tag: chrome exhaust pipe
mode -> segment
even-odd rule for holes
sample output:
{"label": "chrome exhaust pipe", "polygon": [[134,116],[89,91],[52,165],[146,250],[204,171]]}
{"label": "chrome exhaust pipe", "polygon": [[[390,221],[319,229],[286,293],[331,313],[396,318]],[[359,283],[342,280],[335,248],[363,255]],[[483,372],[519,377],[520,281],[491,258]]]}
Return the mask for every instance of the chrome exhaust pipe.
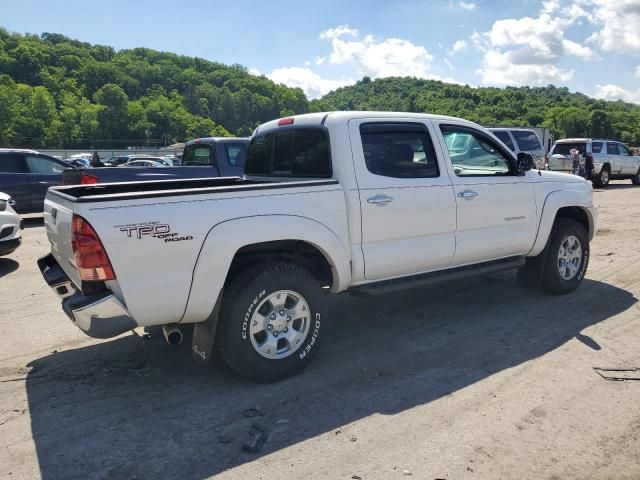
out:
{"label": "chrome exhaust pipe", "polygon": [[177,345],[181,344],[183,339],[183,335],[179,327],[175,325],[163,325],[162,329],[166,342],[170,345]]}

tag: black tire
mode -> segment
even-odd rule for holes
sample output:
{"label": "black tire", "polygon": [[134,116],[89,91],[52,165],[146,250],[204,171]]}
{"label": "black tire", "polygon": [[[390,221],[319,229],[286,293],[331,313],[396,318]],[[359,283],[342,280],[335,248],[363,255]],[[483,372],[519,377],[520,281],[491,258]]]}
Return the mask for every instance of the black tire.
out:
{"label": "black tire", "polygon": [[601,169],[600,173],[594,177],[594,182],[595,186],[601,188],[605,188],[609,184],[610,180],[610,168],[608,165],[604,165]]}
{"label": "black tire", "polygon": [[[280,380],[296,374],[308,365],[317,352],[326,320],[326,299],[319,282],[309,271],[297,265],[283,262],[271,262],[254,266],[236,276],[225,289],[221,305],[216,344],[222,359],[235,371],[241,375],[263,382]],[[309,327],[305,338],[284,358],[266,358],[258,352],[251,339],[250,323],[254,313],[270,295],[283,290],[294,292],[307,302],[309,313],[308,319]],[[274,333],[264,331],[265,336]]]}
{"label": "black tire", "polygon": [[[552,229],[548,242],[547,249],[548,247],[542,280],[542,289],[547,292],[553,294],[566,294],[572,292],[579,286],[583,279],[587,270],[590,252],[589,241],[587,233],[583,225],[574,220],[566,218],[557,218]],[[581,247],[581,255],[575,276],[569,279],[564,279],[560,272],[559,261],[558,256],[563,243],[569,236],[573,236],[578,239]]]}
{"label": "black tire", "polygon": [[637,173],[633,176],[631,178],[632,183],[635,185],[640,185],[640,168]]}

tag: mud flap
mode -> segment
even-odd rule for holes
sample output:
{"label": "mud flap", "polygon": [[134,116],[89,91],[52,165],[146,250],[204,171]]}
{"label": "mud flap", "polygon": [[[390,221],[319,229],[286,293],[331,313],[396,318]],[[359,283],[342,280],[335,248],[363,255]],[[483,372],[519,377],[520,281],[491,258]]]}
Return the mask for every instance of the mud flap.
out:
{"label": "mud flap", "polygon": [[521,287],[529,289],[537,289],[541,287],[543,275],[548,253],[548,242],[542,252],[535,257],[528,257],[524,266],[518,269],[517,276],[517,284]]}
{"label": "mud flap", "polygon": [[211,314],[205,322],[196,323],[194,327],[192,346],[192,354],[195,362],[204,366],[209,364],[213,355],[214,342],[219,313],[220,305],[223,294],[223,288],[218,295],[218,299]]}

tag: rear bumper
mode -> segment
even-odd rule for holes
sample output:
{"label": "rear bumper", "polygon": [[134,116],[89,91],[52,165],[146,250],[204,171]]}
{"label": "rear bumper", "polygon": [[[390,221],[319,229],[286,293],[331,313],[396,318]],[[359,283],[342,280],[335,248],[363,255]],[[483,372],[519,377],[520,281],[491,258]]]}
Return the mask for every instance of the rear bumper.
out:
{"label": "rear bumper", "polygon": [[45,281],[54,292],[62,301],[63,310],[73,323],[85,333],[94,338],[111,338],[137,327],[136,323],[131,317],[125,306],[113,295],[111,291],[106,289],[92,295],[84,295],[70,280],[59,265],[53,256],[50,254],[38,259],[38,265]]}

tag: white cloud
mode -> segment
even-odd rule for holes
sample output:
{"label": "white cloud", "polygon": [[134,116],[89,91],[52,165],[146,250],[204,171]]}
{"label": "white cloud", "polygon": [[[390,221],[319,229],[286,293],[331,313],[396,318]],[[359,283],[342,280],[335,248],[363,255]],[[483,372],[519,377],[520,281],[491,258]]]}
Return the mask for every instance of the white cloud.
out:
{"label": "white cloud", "polygon": [[452,55],[459,52],[463,50],[467,47],[467,42],[464,40],[457,40],[457,42],[456,40],[447,54]]}
{"label": "white cloud", "polygon": [[600,30],[589,37],[588,41],[596,45],[605,52],[640,54],[640,2],[636,0],[579,0],[583,3],[593,7],[590,18],[595,24],[600,26]]}
{"label": "white cloud", "polygon": [[430,70],[434,57],[425,47],[415,44],[408,39],[394,38],[378,39],[370,35],[361,35],[359,31],[347,25],[340,25],[320,32],[319,39],[330,41],[331,51],[326,55],[316,57],[304,66],[289,66],[276,69],[267,76],[275,82],[302,88],[309,98],[317,98],[332,90],[356,82],[352,79],[331,79],[325,78],[310,68],[313,63],[326,69],[339,66],[342,71],[351,71],[350,76],[380,78],[395,76],[410,76],[420,78],[440,80],[451,83],[458,83],[454,79],[437,75]]}
{"label": "white cloud", "polygon": [[459,3],[459,7],[464,10],[468,11],[472,11],[476,9],[477,9],[477,4],[470,2],[460,1]]}
{"label": "white cloud", "polygon": [[566,82],[574,76],[574,70],[560,67],[559,64],[564,56],[574,56],[584,60],[598,58],[591,48],[564,37],[566,30],[575,23],[576,18],[567,18],[560,14],[561,5],[558,0],[543,1],[542,9],[538,17],[527,17],[496,20],[489,31],[482,33],[474,32],[470,37],[473,45],[484,53],[482,65],[476,72],[485,84],[504,85],[542,85],[555,82]]}
{"label": "white cloud", "polygon": [[635,70],[634,74],[636,78],[640,78],[640,65],[636,67]]}
{"label": "white cloud", "polygon": [[597,84],[595,97],[606,100],[621,100],[632,103],[640,104],[640,89],[633,91],[627,90],[615,84],[609,84],[603,85]]}
{"label": "white cloud", "polygon": [[343,25],[321,32],[320,38],[330,40],[332,49],[329,58],[329,63],[336,65],[348,65],[355,66],[359,74],[372,77],[411,76],[426,78],[435,77],[429,73],[433,57],[425,47],[417,45],[406,39],[392,38],[377,40],[370,34],[361,39],[358,31],[347,26]]}
{"label": "white cloud", "polygon": [[285,67],[276,69],[267,76],[276,83],[281,83],[289,86],[301,88],[309,98],[318,98],[332,90],[354,83],[353,79],[343,80],[334,80],[324,79],[319,75],[308,68],[298,67]]}
{"label": "white cloud", "polygon": [[255,76],[261,76],[262,74],[258,69],[254,68],[249,68],[248,73]]}

